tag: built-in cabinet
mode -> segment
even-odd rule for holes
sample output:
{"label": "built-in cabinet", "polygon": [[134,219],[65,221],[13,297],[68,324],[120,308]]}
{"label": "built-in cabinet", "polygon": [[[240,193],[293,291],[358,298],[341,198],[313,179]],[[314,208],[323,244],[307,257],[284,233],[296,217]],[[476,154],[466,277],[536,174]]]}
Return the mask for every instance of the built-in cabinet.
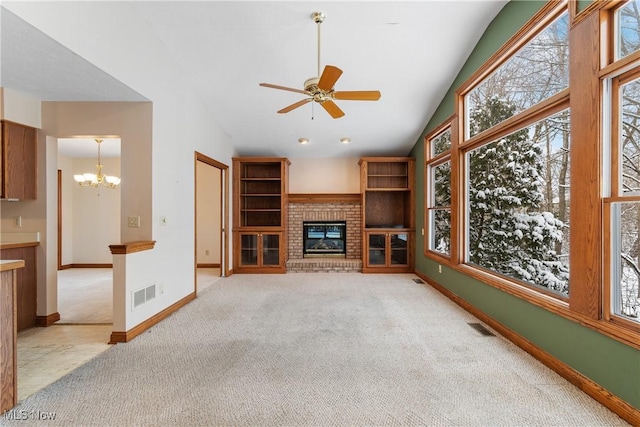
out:
{"label": "built-in cabinet", "polygon": [[415,183],[415,159],[408,157],[362,157],[360,161],[363,226],[363,272],[412,272],[414,267],[413,254],[415,235],[415,203],[414,199]]}
{"label": "built-in cabinet", "polygon": [[36,129],[18,123],[2,120],[1,125],[0,162],[0,199],[36,199],[37,164],[36,157]]}
{"label": "built-in cabinet", "polygon": [[287,249],[286,242],[288,175],[289,160],[285,158],[271,157],[246,157],[233,159],[233,202],[234,273],[284,273]]}

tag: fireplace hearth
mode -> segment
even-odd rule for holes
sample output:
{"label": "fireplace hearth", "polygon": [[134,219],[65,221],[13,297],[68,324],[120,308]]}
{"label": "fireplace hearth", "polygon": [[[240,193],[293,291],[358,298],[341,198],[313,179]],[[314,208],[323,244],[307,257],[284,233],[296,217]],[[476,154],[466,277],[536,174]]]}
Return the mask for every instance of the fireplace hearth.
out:
{"label": "fireplace hearth", "polygon": [[303,257],[345,257],[346,251],[346,221],[305,221],[303,224]]}

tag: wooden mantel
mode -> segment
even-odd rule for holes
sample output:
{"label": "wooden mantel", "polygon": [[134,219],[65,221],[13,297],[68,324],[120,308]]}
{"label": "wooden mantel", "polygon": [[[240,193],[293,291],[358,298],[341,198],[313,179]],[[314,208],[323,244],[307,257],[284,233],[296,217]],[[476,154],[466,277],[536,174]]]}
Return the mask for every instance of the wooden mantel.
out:
{"label": "wooden mantel", "polygon": [[290,194],[288,196],[288,202],[291,203],[360,203],[362,195],[359,193],[304,193]]}

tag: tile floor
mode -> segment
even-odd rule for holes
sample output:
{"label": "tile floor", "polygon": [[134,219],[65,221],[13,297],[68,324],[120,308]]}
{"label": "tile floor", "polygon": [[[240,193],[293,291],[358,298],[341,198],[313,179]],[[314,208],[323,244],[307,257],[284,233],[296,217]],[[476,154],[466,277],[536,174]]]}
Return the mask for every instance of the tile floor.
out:
{"label": "tile floor", "polygon": [[[65,318],[69,320],[73,319],[78,323],[55,324],[46,328],[34,327],[19,333],[17,347],[18,371],[18,399],[21,400],[45,387],[109,348],[108,342],[112,331],[112,325],[105,322],[104,316],[93,319],[82,313],[73,311],[74,307],[82,307],[72,296],[64,293],[77,292],[80,286],[83,291],[95,296],[103,292],[96,288],[104,288],[105,274],[110,274],[110,269],[70,269],[61,271],[59,275],[59,300],[71,302],[65,306]],[[220,269],[199,269],[197,278],[199,293],[220,278]],[[108,298],[92,298],[92,304],[97,313],[110,312],[112,301]]]}

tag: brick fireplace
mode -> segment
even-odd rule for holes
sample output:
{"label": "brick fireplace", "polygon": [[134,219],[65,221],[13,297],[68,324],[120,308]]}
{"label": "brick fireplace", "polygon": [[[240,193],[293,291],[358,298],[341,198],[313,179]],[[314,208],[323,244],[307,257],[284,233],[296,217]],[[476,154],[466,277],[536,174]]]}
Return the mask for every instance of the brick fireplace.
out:
{"label": "brick fireplace", "polygon": [[[287,272],[317,272],[321,271],[334,272],[361,271],[362,263],[362,227],[361,194],[290,194],[288,208],[288,253]],[[346,252],[344,258],[308,257],[303,257],[303,225],[304,221],[322,221],[326,222],[337,221],[346,221]]]}

